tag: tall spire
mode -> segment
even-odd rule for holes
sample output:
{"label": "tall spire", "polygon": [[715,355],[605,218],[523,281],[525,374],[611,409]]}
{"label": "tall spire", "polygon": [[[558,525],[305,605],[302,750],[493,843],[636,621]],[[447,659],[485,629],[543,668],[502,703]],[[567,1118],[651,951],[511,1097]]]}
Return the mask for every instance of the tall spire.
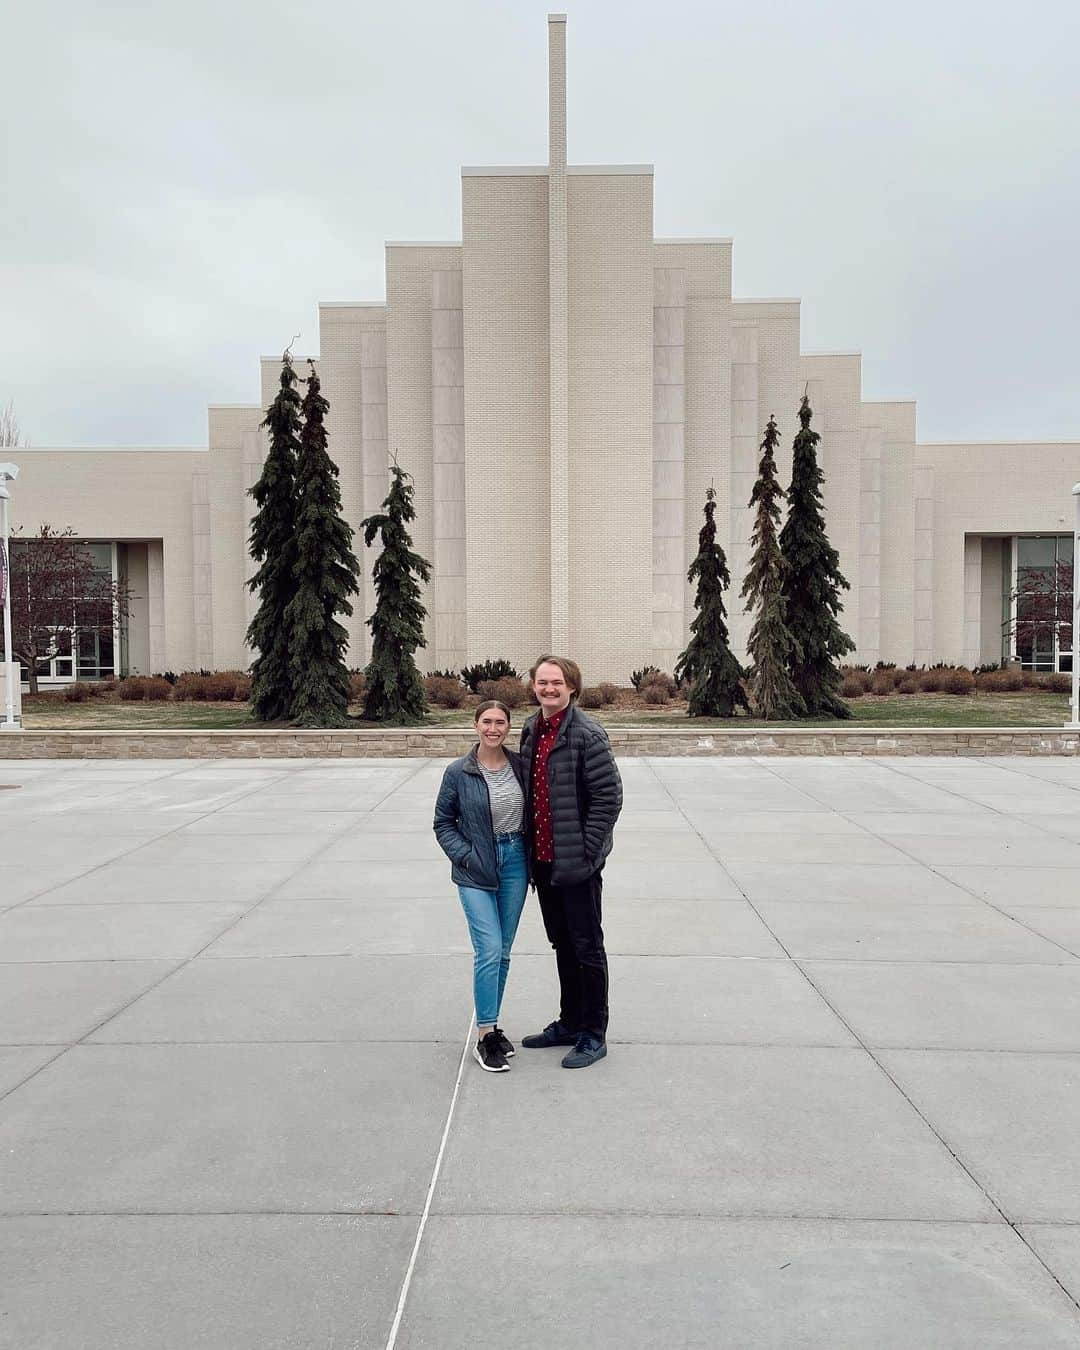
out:
{"label": "tall spire", "polygon": [[549,167],[565,167],[567,162],[566,118],[566,14],[549,14],[548,19],[549,53]]}
{"label": "tall spire", "polygon": [[566,151],[566,15],[549,15],[549,231],[549,494],[551,602],[550,621],[550,651],[566,652],[570,642],[569,607],[569,503],[568,322],[568,268]]}

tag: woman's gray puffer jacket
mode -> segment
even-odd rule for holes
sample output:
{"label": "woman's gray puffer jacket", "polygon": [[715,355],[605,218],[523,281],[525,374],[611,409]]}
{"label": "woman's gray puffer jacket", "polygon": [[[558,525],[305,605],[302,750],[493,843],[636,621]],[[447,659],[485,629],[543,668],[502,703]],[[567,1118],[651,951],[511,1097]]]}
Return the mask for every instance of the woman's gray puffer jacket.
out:
{"label": "woman's gray puffer jacket", "polygon": [[[456,885],[491,890],[498,889],[498,854],[493,827],[488,786],[477,760],[477,746],[469,754],[453,762],[445,771],[435,807],[434,830],[438,843],[452,863],[452,880]],[[521,755],[504,747],[504,752],[524,792],[526,783]]]}
{"label": "woman's gray puffer jacket", "polygon": [[[560,887],[584,881],[602,867],[612,848],[614,828],[623,802],[621,780],[604,727],[571,703],[560,726],[546,763],[554,845],[552,884]],[[526,796],[526,827],[530,856],[532,851],[532,763],[539,712],[523,725],[520,750],[529,787]]]}

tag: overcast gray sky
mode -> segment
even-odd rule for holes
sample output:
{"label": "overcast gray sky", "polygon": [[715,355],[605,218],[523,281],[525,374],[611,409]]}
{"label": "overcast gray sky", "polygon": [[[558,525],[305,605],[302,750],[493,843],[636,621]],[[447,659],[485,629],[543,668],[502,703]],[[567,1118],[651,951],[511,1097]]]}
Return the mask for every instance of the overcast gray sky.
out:
{"label": "overcast gray sky", "polygon": [[[383,240],[460,238],[459,165],[546,162],[546,14],[556,3],[320,0],[308,6],[274,0],[1,1],[4,109],[0,124],[0,407],[11,399],[32,445],[205,445],[207,403],[257,400],[257,358],[301,334],[296,351],[317,349],[317,301],[383,298]],[[656,235],[734,235],[736,296],[801,296],[803,350],[862,350],[865,398],[918,398],[920,439],[1080,439],[1080,79],[1080,5],[1073,0],[804,1],[568,0],[569,150],[571,162],[654,162]]]}

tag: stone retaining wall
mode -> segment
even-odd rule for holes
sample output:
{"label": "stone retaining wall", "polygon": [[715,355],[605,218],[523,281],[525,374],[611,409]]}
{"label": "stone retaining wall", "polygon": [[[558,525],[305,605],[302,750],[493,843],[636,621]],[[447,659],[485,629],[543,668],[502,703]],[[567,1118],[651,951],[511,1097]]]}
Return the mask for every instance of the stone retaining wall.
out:
{"label": "stone retaining wall", "polygon": [[[291,730],[31,731],[0,733],[0,759],[139,759],[455,757],[465,752],[475,740],[470,728],[322,731]],[[1080,755],[1080,732],[1061,728],[840,728],[695,730],[689,727],[611,727],[608,734],[618,756],[731,756],[782,755],[899,756]]]}

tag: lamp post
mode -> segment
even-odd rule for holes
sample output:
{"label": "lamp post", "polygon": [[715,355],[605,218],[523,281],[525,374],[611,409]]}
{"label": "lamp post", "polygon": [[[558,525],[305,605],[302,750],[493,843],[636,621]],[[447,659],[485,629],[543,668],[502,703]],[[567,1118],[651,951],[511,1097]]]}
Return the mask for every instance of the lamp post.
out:
{"label": "lamp post", "polygon": [[0,538],[3,550],[3,612],[5,695],[5,714],[0,729],[4,731],[21,730],[21,721],[16,705],[20,689],[19,663],[14,659],[12,645],[11,602],[11,579],[12,575],[10,551],[9,510],[10,491],[7,485],[18,477],[18,466],[12,463],[0,463]]}
{"label": "lamp post", "polygon": [[1074,501],[1073,580],[1072,607],[1072,679],[1070,717],[1070,722],[1065,725],[1067,729],[1080,731],[1080,483],[1076,483],[1072,490]]}

